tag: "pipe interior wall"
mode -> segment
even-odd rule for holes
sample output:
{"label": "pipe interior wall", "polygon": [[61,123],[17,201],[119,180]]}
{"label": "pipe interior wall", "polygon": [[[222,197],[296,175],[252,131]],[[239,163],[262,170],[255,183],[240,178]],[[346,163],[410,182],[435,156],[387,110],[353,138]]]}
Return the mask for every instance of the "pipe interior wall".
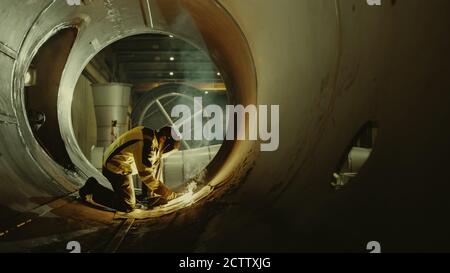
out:
{"label": "pipe interior wall", "polygon": [[78,144],[84,155],[91,161],[91,148],[97,144],[97,124],[94,106],[94,101],[92,91],[91,83],[85,76],[81,76],[77,83],[74,93],[74,96],[72,106],[72,124]]}
{"label": "pipe interior wall", "polygon": [[[450,222],[442,217],[449,209],[447,194],[449,187],[446,170],[450,131],[448,126],[450,111],[445,105],[450,101],[450,80],[446,75],[450,68],[448,52],[450,37],[446,35],[449,18],[450,3],[445,1],[385,1],[381,7],[368,6],[364,1],[277,1],[276,6],[270,1],[232,1],[220,1],[239,23],[250,44],[258,74],[258,104],[280,104],[280,149],[275,153],[261,153],[256,165],[233,200],[240,203],[225,214],[210,222],[208,229],[214,231],[215,238],[206,242],[210,250],[242,250],[279,251],[294,250],[363,251],[367,242],[376,238],[390,246],[390,251],[448,250],[449,242],[446,235]],[[358,176],[346,190],[337,192],[330,189],[331,175],[359,128],[368,121],[376,121],[379,125],[379,133],[372,155]],[[239,234],[239,243],[232,240],[234,234]],[[425,235],[424,230],[434,230]]]}

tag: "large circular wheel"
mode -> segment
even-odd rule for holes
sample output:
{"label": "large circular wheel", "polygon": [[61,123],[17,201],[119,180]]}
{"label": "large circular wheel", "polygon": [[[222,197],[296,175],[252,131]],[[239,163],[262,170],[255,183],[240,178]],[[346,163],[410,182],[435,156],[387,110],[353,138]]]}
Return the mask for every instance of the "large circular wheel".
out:
{"label": "large circular wheel", "polygon": [[[158,129],[164,126],[173,126],[176,130],[183,128],[183,124],[190,122],[186,127],[187,131],[181,132],[183,136],[192,135],[195,129],[203,130],[202,124],[198,125],[201,128],[194,127],[193,118],[202,115],[202,102],[195,100],[195,97],[201,97],[205,99],[205,104],[216,103],[218,102],[204,96],[205,92],[190,86],[179,84],[166,84],[149,91],[141,96],[133,109],[132,116],[132,122],[133,126],[144,126],[155,129]],[[219,149],[223,141],[193,140],[182,140],[181,151],[167,158],[163,161],[162,176],[166,185],[172,188],[179,188],[184,186],[186,182],[193,181],[194,177],[199,177],[207,166],[215,156]],[[170,114],[173,107],[180,104],[185,105],[189,107],[191,115],[173,118]],[[194,185],[201,185],[204,181],[197,179]]]}
{"label": "large circular wheel", "polygon": [[[203,115],[201,111],[194,112],[196,105],[200,110],[203,106],[194,100],[195,97],[203,97],[204,91],[195,88],[187,85],[170,83],[160,86],[144,94],[139,100],[134,107],[131,115],[133,127],[138,126],[144,126],[155,129],[158,129],[165,126],[172,126],[176,128],[180,125],[187,122],[191,123],[187,132],[180,132],[186,135],[193,133],[195,129],[202,130],[202,128],[195,128],[193,120],[196,115]],[[186,117],[173,118],[170,113],[171,113],[173,107],[180,104],[186,105],[190,108],[192,116]],[[182,140],[182,148],[183,150],[211,145],[212,141],[202,140]]]}

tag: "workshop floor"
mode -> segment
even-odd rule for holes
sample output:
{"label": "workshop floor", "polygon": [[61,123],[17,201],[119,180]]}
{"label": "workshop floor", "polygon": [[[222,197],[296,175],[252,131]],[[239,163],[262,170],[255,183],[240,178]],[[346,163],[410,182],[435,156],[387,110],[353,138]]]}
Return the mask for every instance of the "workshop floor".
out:
{"label": "workshop floor", "polygon": [[211,203],[201,209],[186,209],[154,219],[137,220],[133,218],[117,219],[114,212],[102,210],[88,205],[78,199],[76,193],[70,196],[53,201],[47,204],[43,213],[42,208],[36,209],[36,215],[30,214],[26,216],[22,215],[22,220],[16,219],[12,228],[0,236],[0,252],[72,252],[67,243],[74,241],[79,242],[82,253],[91,252],[180,252],[202,251],[201,239],[204,234],[205,227],[220,207]]}

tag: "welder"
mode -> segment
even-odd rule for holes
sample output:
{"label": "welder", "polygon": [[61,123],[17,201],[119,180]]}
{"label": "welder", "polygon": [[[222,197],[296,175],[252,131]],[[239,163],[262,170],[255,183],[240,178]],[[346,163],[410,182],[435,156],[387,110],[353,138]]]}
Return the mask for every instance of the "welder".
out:
{"label": "welder", "polygon": [[102,173],[112,185],[113,191],[110,190],[100,185],[95,178],[91,177],[79,191],[80,197],[85,201],[106,206],[124,212],[130,212],[137,208],[146,208],[146,206],[136,200],[132,176],[134,174],[138,174],[141,181],[148,189],[148,200],[152,200],[152,206],[164,204],[180,195],[168,188],[159,178],[162,158],[178,150],[180,146],[180,141],[181,137],[175,133],[174,129],[170,127],[164,127],[158,130],[154,130],[146,127],[141,126],[130,130],[119,137],[107,148],[103,163]]}

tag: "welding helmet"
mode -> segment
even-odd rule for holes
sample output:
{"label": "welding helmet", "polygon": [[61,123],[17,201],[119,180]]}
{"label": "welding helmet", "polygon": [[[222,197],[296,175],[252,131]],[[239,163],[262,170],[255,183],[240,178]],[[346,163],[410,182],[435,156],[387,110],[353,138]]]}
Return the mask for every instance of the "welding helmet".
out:
{"label": "welding helmet", "polygon": [[158,130],[158,138],[165,137],[165,140],[162,149],[161,153],[165,156],[168,156],[169,154],[178,150],[180,146],[181,142],[181,136],[177,133],[175,129],[169,126],[167,126]]}

